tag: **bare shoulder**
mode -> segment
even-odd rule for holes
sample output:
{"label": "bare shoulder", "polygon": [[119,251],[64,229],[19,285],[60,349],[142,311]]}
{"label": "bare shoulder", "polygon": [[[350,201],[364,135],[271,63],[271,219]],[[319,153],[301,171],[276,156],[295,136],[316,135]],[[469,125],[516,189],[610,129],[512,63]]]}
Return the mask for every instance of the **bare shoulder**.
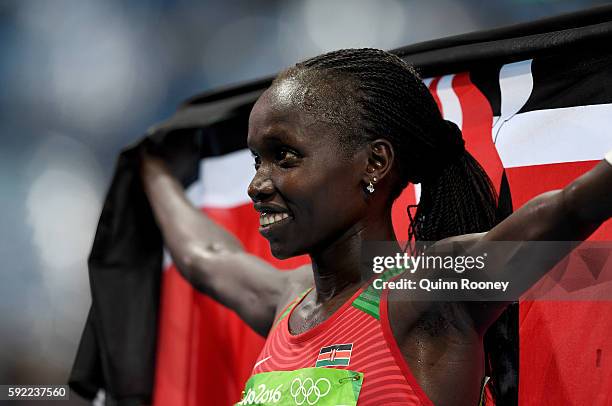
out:
{"label": "bare shoulder", "polygon": [[[396,329],[405,333],[409,331],[424,319],[439,319],[443,316],[439,313],[442,309],[446,315],[449,311],[449,306],[440,306],[438,302],[432,301],[415,301],[413,291],[409,289],[390,289],[388,295],[388,312],[391,323]],[[426,249],[426,255],[442,256],[453,255],[457,255],[459,249],[464,252],[474,247],[482,240],[486,233],[479,233],[467,234],[449,237],[442,240],[438,241]],[[399,278],[413,279],[414,275],[420,274],[418,268],[415,274],[407,271]],[[453,305],[453,312],[457,312],[457,307],[461,307],[464,305],[458,302]],[[438,274],[428,275],[428,279],[437,280]],[[451,276],[460,274],[450,274]]]}
{"label": "bare shoulder", "polygon": [[461,244],[462,248],[467,249],[479,242],[482,241],[487,232],[482,232],[480,233],[476,233],[466,234],[455,236],[449,237],[441,240],[435,243],[431,248],[435,250],[440,249],[446,250],[447,249],[452,249],[453,245],[459,243]]}
{"label": "bare shoulder", "polygon": [[289,271],[284,271],[286,274],[285,290],[281,296],[279,302],[278,301],[277,313],[281,311],[289,303],[293,300],[305,290],[310,287],[313,286],[314,282],[312,268],[311,264],[306,264],[304,265]]}

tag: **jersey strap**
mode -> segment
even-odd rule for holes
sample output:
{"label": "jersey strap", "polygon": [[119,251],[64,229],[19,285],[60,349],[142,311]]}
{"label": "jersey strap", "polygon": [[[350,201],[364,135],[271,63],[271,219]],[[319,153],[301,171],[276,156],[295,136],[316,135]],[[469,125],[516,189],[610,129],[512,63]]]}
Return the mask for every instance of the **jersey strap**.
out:
{"label": "jersey strap", "polygon": [[[376,289],[372,283],[353,301],[352,306],[357,309],[373,317],[378,320],[380,320],[380,314],[379,307],[382,290],[380,289]],[[404,269],[390,268],[374,279],[379,279],[383,281],[387,281],[405,271]]]}
{"label": "jersey strap", "polygon": [[276,327],[280,321],[286,317],[302,298],[310,292],[313,288],[314,287],[310,287],[305,290],[299,295],[291,302],[287,305],[275,322],[273,325],[272,329]]}

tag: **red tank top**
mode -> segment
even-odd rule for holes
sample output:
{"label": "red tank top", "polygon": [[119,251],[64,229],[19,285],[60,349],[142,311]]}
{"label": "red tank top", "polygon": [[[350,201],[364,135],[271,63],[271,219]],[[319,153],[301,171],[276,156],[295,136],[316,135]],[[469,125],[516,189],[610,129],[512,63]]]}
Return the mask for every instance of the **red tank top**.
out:
{"label": "red tank top", "polygon": [[[312,329],[297,335],[290,334],[288,322],[293,310],[312,288],[303,293],[286,307],[275,323],[253,369],[253,374],[276,371],[290,371],[312,367],[321,367],[345,369],[364,373],[362,386],[358,401],[358,406],[399,405],[433,405],[416,381],[401,353],[392,333],[387,312],[387,291],[376,290],[372,285],[366,285],[360,289],[329,318]],[[383,275],[383,279],[389,279],[392,275]]]}

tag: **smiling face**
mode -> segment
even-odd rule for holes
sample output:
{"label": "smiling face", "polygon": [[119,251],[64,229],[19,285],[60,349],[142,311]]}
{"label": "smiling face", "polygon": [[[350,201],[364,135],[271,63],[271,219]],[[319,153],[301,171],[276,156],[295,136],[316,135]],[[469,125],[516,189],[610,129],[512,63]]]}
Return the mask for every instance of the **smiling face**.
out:
{"label": "smiling face", "polygon": [[270,243],[273,255],[280,259],[307,253],[315,253],[329,244],[359,229],[361,220],[367,214],[363,178],[367,163],[367,157],[363,149],[357,149],[350,154],[340,141],[339,128],[331,124],[319,115],[308,112],[308,94],[313,90],[304,81],[294,78],[288,78],[278,81],[262,95],[253,108],[249,119],[248,146],[254,154],[256,173],[247,191],[261,214],[259,231]]}

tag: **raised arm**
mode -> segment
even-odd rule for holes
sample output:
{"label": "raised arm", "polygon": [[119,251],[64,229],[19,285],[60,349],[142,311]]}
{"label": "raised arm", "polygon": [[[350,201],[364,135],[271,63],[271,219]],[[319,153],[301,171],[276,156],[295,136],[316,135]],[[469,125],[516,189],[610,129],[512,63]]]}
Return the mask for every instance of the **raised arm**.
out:
{"label": "raised arm", "polygon": [[[510,216],[487,233],[483,234],[476,246],[476,251],[480,252],[492,247],[489,243],[495,241],[513,241],[517,242],[495,251],[494,255],[489,255],[488,270],[490,277],[495,280],[509,280],[518,291],[523,292],[529,288],[573,249],[579,241],[585,240],[604,222],[612,216],[612,150],[605,158],[591,170],[575,180],[563,189],[545,193],[531,200]],[[481,321],[485,324],[492,322],[503,309],[504,304],[500,302],[500,306],[489,304],[486,311],[487,315]],[[529,243],[533,241],[559,241],[559,243],[541,245]]]}
{"label": "raised arm", "polygon": [[271,326],[277,309],[297,279],[304,278],[310,273],[307,269],[287,272],[281,272],[259,258],[244,251],[240,242],[232,235],[216,224],[191,204],[185,194],[182,186],[172,174],[163,160],[153,155],[142,152],[141,174],[144,188],[163,236],[166,245],[179,271],[197,290],[206,294],[235,311],[249,326],[263,336],[267,334]]}
{"label": "raised arm", "polygon": [[516,241],[520,240],[539,241],[581,241],[587,238],[605,221],[612,216],[612,162],[612,153],[608,153],[608,160],[602,160],[597,166],[572,182],[563,189],[549,192],[536,197],[527,203],[501,223],[485,234],[484,239],[490,241]]}

